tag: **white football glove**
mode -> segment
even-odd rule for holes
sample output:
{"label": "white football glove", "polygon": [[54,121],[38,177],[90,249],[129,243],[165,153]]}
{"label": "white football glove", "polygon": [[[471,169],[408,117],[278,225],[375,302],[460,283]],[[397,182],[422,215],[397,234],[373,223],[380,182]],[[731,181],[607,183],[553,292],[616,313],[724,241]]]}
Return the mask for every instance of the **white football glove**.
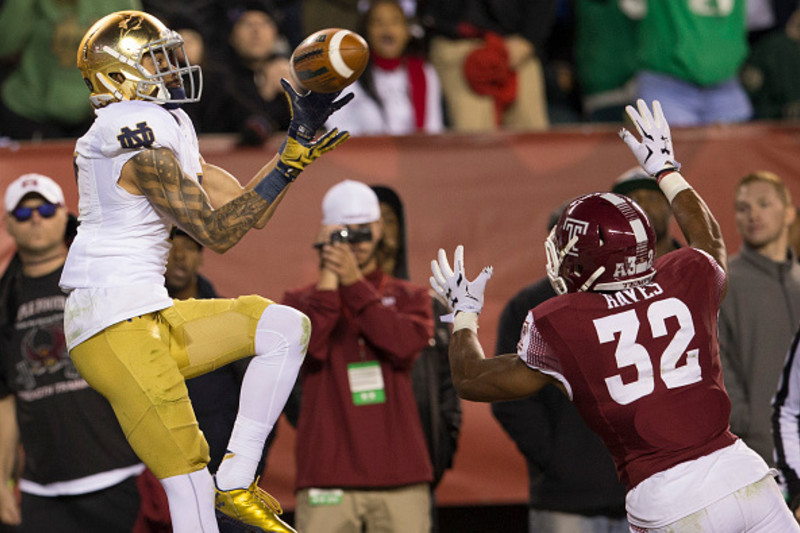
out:
{"label": "white football glove", "polygon": [[643,99],[637,99],[638,112],[633,106],[626,106],[626,111],[641,137],[641,143],[625,128],[620,128],[619,135],[630,149],[644,170],[653,177],[661,172],[667,170],[679,170],[681,165],[674,158],[674,154],[669,126],[665,118],[659,100],[654,100],[652,105],[653,109],[652,114]]}
{"label": "white football glove", "polygon": [[456,312],[470,312],[480,314],[484,301],[484,292],[486,284],[492,275],[494,269],[490,266],[484,267],[478,276],[472,281],[467,281],[464,269],[464,255],[463,246],[459,245],[455,250],[454,261],[454,269],[451,270],[445,251],[440,248],[438,252],[438,262],[435,260],[431,262],[432,274],[430,281],[432,287],[447,303],[452,313],[441,317],[442,322],[452,322]]}

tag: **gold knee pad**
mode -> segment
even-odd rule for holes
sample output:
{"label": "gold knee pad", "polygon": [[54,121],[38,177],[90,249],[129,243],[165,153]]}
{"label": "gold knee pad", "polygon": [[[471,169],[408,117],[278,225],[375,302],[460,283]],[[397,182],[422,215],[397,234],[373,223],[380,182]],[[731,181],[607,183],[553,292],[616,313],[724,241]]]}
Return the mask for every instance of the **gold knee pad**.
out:
{"label": "gold knee pad", "polygon": [[170,345],[172,356],[177,362],[183,375],[188,378],[206,373],[238,359],[254,355],[254,343],[256,327],[265,309],[274,302],[259,296],[245,296],[234,299],[195,300],[175,301],[175,305],[159,312],[169,324],[172,341]]}

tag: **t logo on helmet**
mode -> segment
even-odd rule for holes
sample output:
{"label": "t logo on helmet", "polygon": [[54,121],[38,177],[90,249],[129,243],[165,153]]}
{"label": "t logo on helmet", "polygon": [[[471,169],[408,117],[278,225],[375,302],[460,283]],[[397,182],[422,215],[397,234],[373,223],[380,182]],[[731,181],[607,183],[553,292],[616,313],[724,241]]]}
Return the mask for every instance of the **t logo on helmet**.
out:
{"label": "t logo on helmet", "polygon": [[[567,242],[570,242],[576,235],[586,235],[589,226],[588,222],[583,221],[567,217],[564,221],[563,227],[568,236]],[[577,256],[576,246],[572,246],[567,253],[569,255]]]}

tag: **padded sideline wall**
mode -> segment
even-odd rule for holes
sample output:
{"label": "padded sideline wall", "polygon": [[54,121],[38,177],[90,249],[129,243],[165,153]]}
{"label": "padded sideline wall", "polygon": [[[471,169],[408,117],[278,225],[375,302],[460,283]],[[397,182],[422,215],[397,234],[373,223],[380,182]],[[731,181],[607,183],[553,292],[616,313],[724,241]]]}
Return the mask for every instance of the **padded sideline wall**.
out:
{"label": "padded sideline wall", "polygon": [[[496,320],[504,304],[518,289],[544,275],[544,241],[549,213],[564,201],[583,193],[608,189],[616,176],[635,165],[635,160],[618,137],[614,127],[556,129],[548,133],[355,138],[317,161],[299,177],[266,229],[247,234],[240,244],[222,256],[206,250],[204,271],[224,296],[257,293],[280,301],[284,290],[315,281],[317,258],[311,246],[319,228],[321,198],[329,187],[345,178],[394,187],[405,200],[411,279],[426,286],[430,263],[440,246],[451,256],[456,245],[464,243],[467,274],[473,278],[484,264],[494,265],[494,278],[489,282],[480,333],[486,354],[494,353]],[[733,187],[743,174],[759,169],[771,170],[784,178],[800,204],[800,127],[766,124],[674,130],[675,151],[689,181],[700,192],[719,220],[731,255],[741,244],[734,224]],[[466,403],[461,442],[453,470],[447,473],[437,493],[440,506],[527,502],[527,471],[519,452],[492,417],[487,405]],[[70,209],[77,211],[77,194],[72,167],[73,141],[0,147],[0,189],[24,172],[39,172],[57,179],[64,189]],[[262,149],[237,149],[228,137],[201,138],[201,151],[207,161],[227,169],[245,183],[276,151],[281,139],[277,137]],[[263,483],[289,509],[294,507],[292,493],[294,431],[282,420]],[[11,240],[3,230],[0,234],[0,264],[5,265],[12,252]]]}

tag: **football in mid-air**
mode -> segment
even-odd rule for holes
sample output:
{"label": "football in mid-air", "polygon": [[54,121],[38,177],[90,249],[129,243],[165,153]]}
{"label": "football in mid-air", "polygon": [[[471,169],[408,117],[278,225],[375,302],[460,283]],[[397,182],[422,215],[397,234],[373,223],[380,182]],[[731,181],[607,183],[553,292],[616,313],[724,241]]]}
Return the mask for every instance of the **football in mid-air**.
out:
{"label": "football in mid-air", "polygon": [[339,91],[356,81],[366,67],[369,57],[369,48],[365,39],[358,34],[349,30],[337,28],[327,28],[311,34],[296,47],[290,59],[294,80],[302,89],[322,93],[329,93]]}

